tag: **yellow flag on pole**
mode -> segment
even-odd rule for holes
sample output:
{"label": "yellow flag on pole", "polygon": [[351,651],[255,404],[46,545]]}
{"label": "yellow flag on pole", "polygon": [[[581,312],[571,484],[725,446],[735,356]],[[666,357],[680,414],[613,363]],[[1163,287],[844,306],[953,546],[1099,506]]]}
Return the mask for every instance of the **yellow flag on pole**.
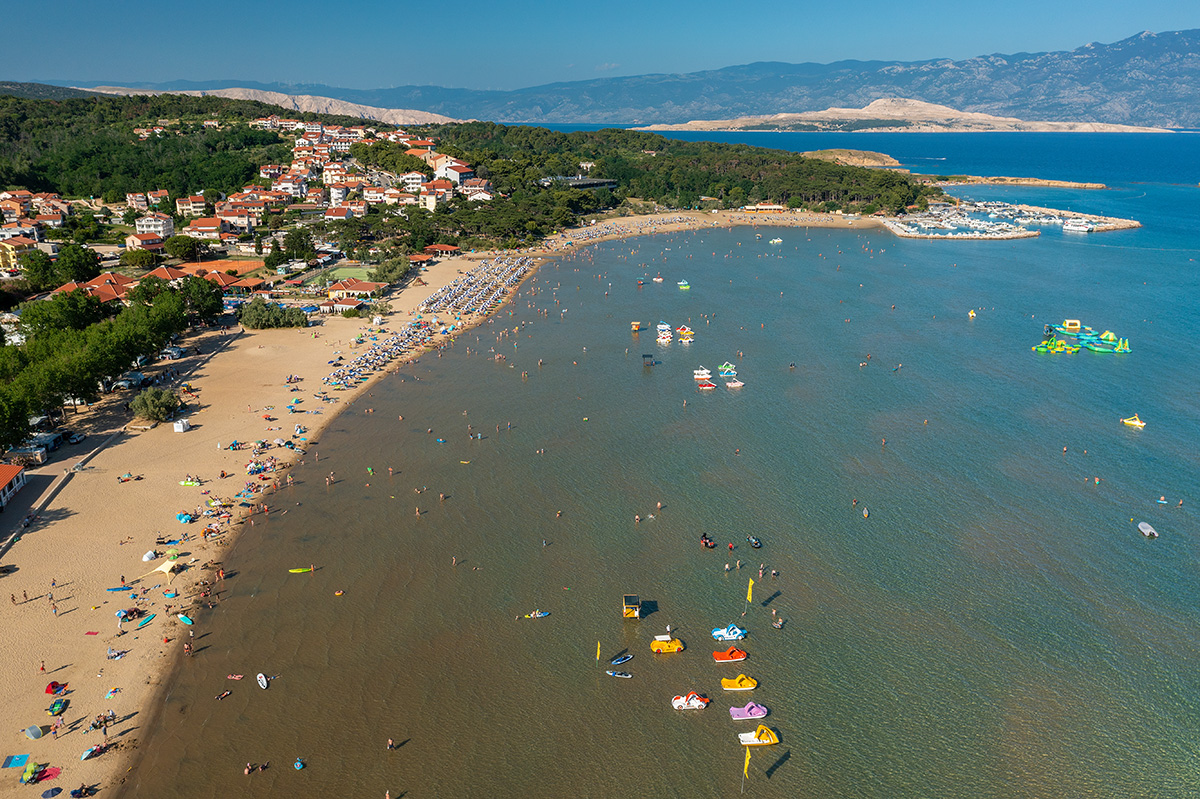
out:
{"label": "yellow flag on pole", "polygon": [[600,655],[601,643],[599,640],[597,643],[596,660],[599,661],[600,659]]}
{"label": "yellow flag on pole", "polygon": [[745,746],[744,774],[744,777],[748,777],[748,768],[750,760],[750,748]]}
{"label": "yellow flag on pole", "polygon": [[752,602],[752,590],[754,583],[753,578],[750,578],[749,581],[746,598],[746,603]]}

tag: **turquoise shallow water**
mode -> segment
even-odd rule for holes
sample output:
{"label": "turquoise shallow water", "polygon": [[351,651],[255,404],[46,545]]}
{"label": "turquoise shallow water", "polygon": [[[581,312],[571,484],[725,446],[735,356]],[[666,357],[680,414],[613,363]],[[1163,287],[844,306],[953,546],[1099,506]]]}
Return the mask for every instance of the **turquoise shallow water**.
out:
{"label": "turquoise shallow water", "polygon": [[[227,559],[230,594],[217,611],[199,618],[198,656],[173,678],[160,715],[139,732],[145,755],[127,783],[126,796],[323,795],[507,796],[723,796],[738,793],[742,756],[727,707],[752,699],[768,706],[782,745],[754,750],[748,792],[776,797],[1191,796],[1197,731],[1196,444],[1196,250],[1176,206],[1192,196],[1162,188],[1081,196],[1107,214],[1134,203],[1162,206],[1140,231],[995,243],[897,240],[883,233],[792,229],[776,231],[715,230],[602,244],[542,269],[507,310],[448,350],[388,377],[333,424],[283,502],[303,505],[250,530]],[[1067,317],[1129,337],[1128,356],[1032,354],[1044,323]],[[715,666],[709,629],[736,620],[749,628],[746,664]],[[745,388],[697,393],[691,371],[734,361]],[[269,691],[241,687],[218,704],[226,672],[281,674]],[[658,347],[651,332],[659,319],[697,330],[695,344]],[[634,680],[612,680],[594,660],[597,639],[606,660],[628,647]],[[647,644],[669,623],[689,645],[684,654],[653,657]],[[620,594],[638,592],[655,607],[640,623],[619,619]],[[701,713],[672,712],[669,697],[694,689],[714,699]],[[753,694],[722,694],[718,680],[742,670],[761,681]],[[1075,195],[1030,191],[1018,198],[1049,205]],[[1147,542],[1129,519],[1151,521],[1163,536]],[[244,778],[245,761],[272,760],[271,771]],[[1138,433],[1117,421],[1136,410],[1149,424]],[[701,532],[738,549],[701,550]],[[769,628],[770,608],[790,620],[783,632]],[[316,575],[287,575],[286,568],[316,562]],[[754,576],[754,602],[742,619],[747,579]],[[542,620],[514,619],[536,607],[552,612]],[[749,565],[726,575],[722,566],[739,558]],[[311,764],[300,773],[288,765],[299,754]],[[758,580],[758,562],[781,573]],[[661,271],[664,284],[635,284]],[[635,318],[652,329],[630,335]]]}

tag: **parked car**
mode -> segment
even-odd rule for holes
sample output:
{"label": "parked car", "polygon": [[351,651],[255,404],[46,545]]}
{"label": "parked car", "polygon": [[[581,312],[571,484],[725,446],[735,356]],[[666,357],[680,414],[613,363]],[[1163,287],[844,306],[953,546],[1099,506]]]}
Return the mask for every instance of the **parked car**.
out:
{"label": "parked car", "polygon": [[173,346],[169,346],[160,351],[160,358],[170,360],[178,359],[183,357],[183,351],[181,348]]}
{"label": "parked car", "polygon": [[86,434],[79,432],[71,432],[66,439],[68,444],[78,444],[86,439]]}
{"label": "parked car", "polygon": [[130,371],[123,375],[112,384],[112,390],[140,388],[148,384],[149,381],[142,373]]}

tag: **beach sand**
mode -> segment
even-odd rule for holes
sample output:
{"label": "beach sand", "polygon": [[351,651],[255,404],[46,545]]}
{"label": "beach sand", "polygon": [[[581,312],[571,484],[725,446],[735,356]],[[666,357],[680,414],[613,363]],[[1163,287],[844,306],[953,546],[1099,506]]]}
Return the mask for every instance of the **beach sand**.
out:
{"label": "beach sand", "polygon": [[[0,607],[0,666],[7,677],[0,689],[9,729],[1,756],[30,753],[32,760],[64,769],[47,787],[111,786],[127,769],[157,688],[189,640],[189,629],[173,615],[200,604],[198,580],[215,580],[216,571],[198,568],[209,561],[218,565],[240,526],[236,517],[229,533],[204,543],[201,523],[179,524],[175,513],[193,511],[210,497],[230,498],[244,486],[250,450],[229,451],[231,441],[291,439],[295,423],[303,424],[315,446],[305,457],[319,457],[318,434],[352,398],[371,388],[368,382],[354,391],[329,391],[336,404],[313,401],[337,351],[350,360],[357,353],[352,341],[371,321],[332,316],[313,328],[238,332],[212,329],[178,343],[202,352],[176,361],[162,361],[142,371],[151,377],[175,366],[182,373],[166,385],[192,384],[198,396],[181,415],[192,422],[192,430],[178,434],[169,423],[139,432],[123,407],[132,393],[114,394],[67,422],[89,436],[82,445],[64,447],[48,464],[36,468],[3,517],[3,536],[20,529],[23,516],[36,511],[37,517],[0,560],[6,568],[0,583],[11,598]],[[422,285],[410,285],[388,298],[394,311],[385,322],[392,331],[404,325],[424,299],[478,264],[464,257],[440,261],[421,272]],[[179,562],[192,565],[172,583],[181,596],[165,599],[166,576],[161,573],[137,579],[164,561],[142,562],[159,535],[175,540],[186,532],[191,540],[179,544]],[[69,705],[55,739],[47,710],[53,698],[43,691],[51,680],[69,684]],[[103,741],[101,732],[85,732],[94,717],[111,710],[118,721],[107,728],[111,748],[100,757],[80,762],[82,752]],[[130,621],[119,636],[115,611],[136,605],[157,616],[141,631]],[[0,796],[30,790],[18,784],[21,768],[0,772]],[[264,453],[286,462],[297,457],[288,448],[273,448]],[[45,736],[36,742],[23,734],[30,725],[42,725]],[[179,485],[187,473],[203,478],[200,487]],[[284,382],[289,374],[303,378],[296,393]],[[286,405],[298,396],[302,413],[288,414]],[[128,653],[116,660],[107,659],[108,648]],[[289,511],[261,496],[275,514]],[[122,576],[131,587],[126,591],[105,591],[121,585]],[[193,627],[197,649],[204,631]],[[142,479],[119,482],[126,472]],[[286,470],[271,477],[284,484]],[[145,590],[144,602],[129,598]]]}
{"label": "beach sand", "polygon": [[[370,381],[353,391],[329,392],[340,402],[326,405],[312,400],[336,353],[354,358],[353,340],[370,322],[333,316],[314,328],[258,331],[211,329],[178,342],[202,353],[142,370],[150,377],[174,366],[181,372],[166,385],[192,384],[197,396],[183,414],[194,427],[181,434],[168,424],[137,431],[123,405],[133,394],[112,395],[68,421],[89,439],[30,472],[30,481],[4,513],[3,537],[20,530],[22,517],[37,516],[0,560],[6,568],[0,584],[16,600],[0,604],[0,667],[8,678],[0,688],[9,728],[4,755],[30,753],[31,760],[63,769],[48,786],[105,788],[120,782],[130,767],[158,689],[188,642],[198,643],[205,631],[181,623],[174,614],[220,599],[221,585],[212,585],[215,596],[201,597],[201,579],[215,584],[218,566],[245,520],[237,517],[220,537],[204,542],[201,523],[179,524],[176,513],[194,511],[211,497],[230,498],[244,486],[250,450],[229,451],[231,441],[291,439],[295,423],[305,425],[311,445],[304,457],[319,459],[319,433],[353,399],[370,390]],[[553,256],[602,240],[733,225],[878,228],[877,220],[808,213],[674,212],[647,216],[619,217],[558,234],[522,256]],[[384,322],[391,331],[402,327],[425,299],[485,258],[506,253],[478,253],[441,261],[421,271],[420,280],[387,297],[394,311]],[[190,539],[178,545],[180,563],[191,565],[171,583],[181,596],[164,598],[167,576],[149,571],[164,561],[142,562],[159,537],[172,540],[187,533]],[[43,691],[51,680],[69,684],[69,705],[55,739],[46,710],[53,698]],[[110,748],[100,757],[80,762],[81,753],[102,741],[101,731],[86,732],[93,718],[111,710],[118,721],[107,728]],[[157,616],[140,632],[133,621],[119,634],[115,611],[136,606]],[[23,790],[14,767],[0,783],[0,797]],[[275,513],[303,510],[273,504],[270,495],[256,497]],[[297,457],[287,448],[266,451],[286,464]],[[46,735],[31,741],[23,730],[40,724]],[[200,487],[179,485],[187,474],[201,477]],[[302,413],[287,414],[286,405],[299,396]],[[300,376],[297,393],[284,381],[290,375]],[[119,659],[107,659],[108,648],[126,653]],[[109,591],[125,578],[128,591]],[[271,476],[283,485],[286,469]],[[142,479],[119,482],[126,472]],[[468,327],[483,318],[463,320]]]}

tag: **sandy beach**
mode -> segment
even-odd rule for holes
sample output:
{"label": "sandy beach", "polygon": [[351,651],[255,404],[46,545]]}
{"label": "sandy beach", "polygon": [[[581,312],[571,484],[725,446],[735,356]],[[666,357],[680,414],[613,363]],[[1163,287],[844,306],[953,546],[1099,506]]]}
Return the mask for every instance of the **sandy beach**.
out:
{"label": "sandy beach", "polygon": [[[266,506],[270,514],[298,510],[273,506],[269,485],[287,481],[286,467],[298,457],[319,458],[319,433],[353,397],[371,389],[369,381],[352,390],[329,391],[329,404],[313,400],[338,353],[348,361],[370,344],[353,342],[371,321],[333,316],[314,328],[239,332],[239,327],[211,329],[178,342],[190,352],[183,360],[158,362],[143,372],[178,390],[187,382],[194,390],[182,415],[190,420],[193,429],[180,434],[168,423],[143,431],[123,408],[132,393],[113,394],[68,421],[72,428],[89,434],[83,444],[63,447],[48,463],[29,471],[29,482],[7,507],[1,535],[21,534],[0,560],[8,600],[0,611],[0,667],[9,678],[0,689],[9,727],[3,756],[29,754],[30,760],[63,770],[44,787],[112,786],[127,771],[158,686],[187,644],[204,635],[199,625],[188,628],[174,614],[220,600],[219,563],[245,521],[240,515]],[[306,455],[274,445],[256,459],[276,458],[278,468],[258,482],[265,490],[246,508],[233,499],[232,517],[207,541],[202,533],[208,520],[179,524],[176,513],[194,513],[213,498],[230,499],[259,476],[246,476],[251,446],[231,452],[230,443],[278,439],[313,445]],[[384,321],[391,333],[404,326],[426,298],[479,264],[465,257],[445,260],[422,271],[420,280],[388,297],[394,312]],[[167,547],[155,541],[182,539],[175,547],[187,569],[170,581],[163,572],[153,573]],[[44,692],[51,680],[68,684],[61,729],[46,711],[55,697]],[[118,626],[117,611],[134,608],[156,617],[139,630],[137,620]],[[11,768],[0,783],[0,796],[17,793],[22,769]],[[83,751],[104,741],[110,744],[102,755],[80,762]],[[87,731],[101,714],[112,718],[105,730]],[[24,731],[33,724],[42,727],[43,738],[31,741]],[[161,558],[143,563],[143,554],[154,548]],[[180,485],[188,475],[199,478],[199,486]],[[295,414],[285,410],[294,398],[302,398]],[[308,431],[293,438],[297,423]],[[170,587],[178,597],[163,596]],[[464,326],[483,320],[463,319]]]}

